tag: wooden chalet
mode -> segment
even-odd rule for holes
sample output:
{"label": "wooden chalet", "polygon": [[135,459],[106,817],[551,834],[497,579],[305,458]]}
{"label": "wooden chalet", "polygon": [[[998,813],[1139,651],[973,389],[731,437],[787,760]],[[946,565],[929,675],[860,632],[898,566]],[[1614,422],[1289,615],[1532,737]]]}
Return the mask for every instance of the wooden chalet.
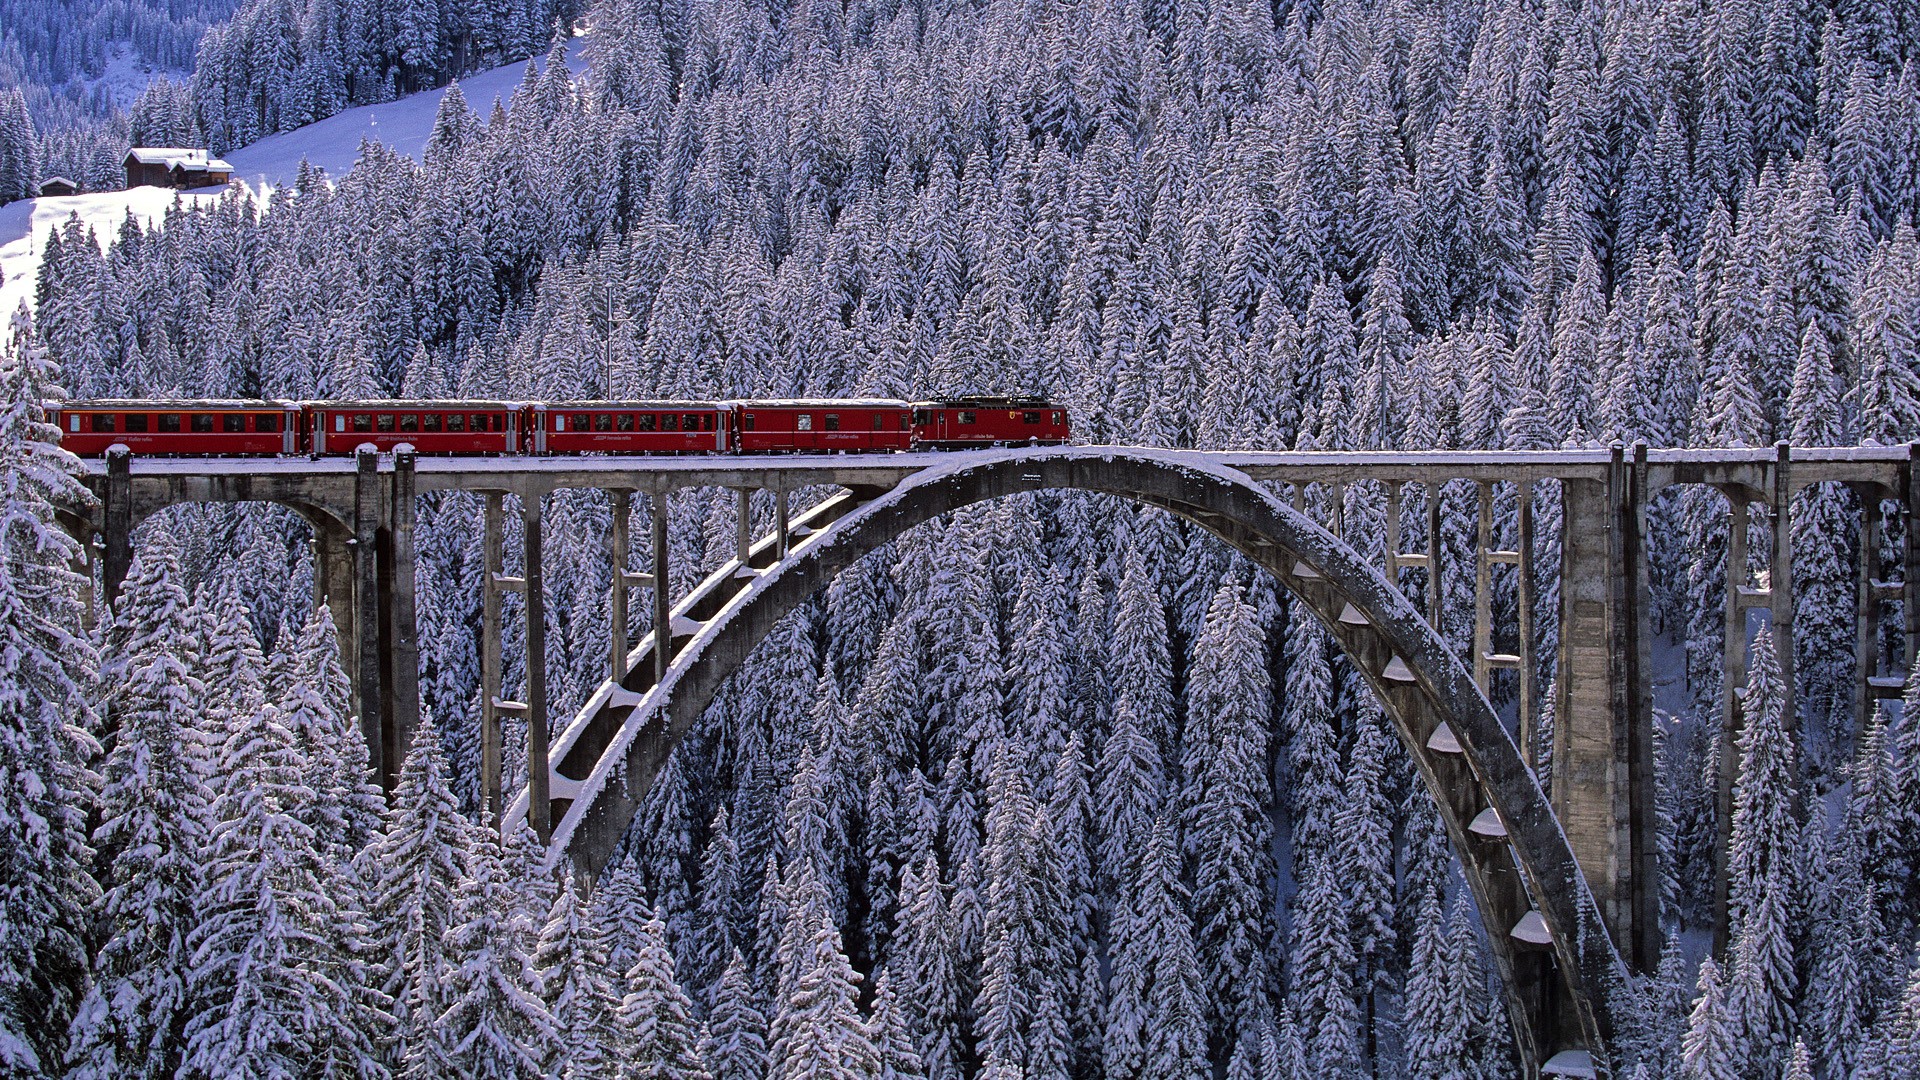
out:
{"label": "wooden chalet", "polygon": [[45,197],[70,196],[78,193],[78,185],[73,181],[62,176],[55,175],[44,179],[38,187],[38,196]]}
{"label": "wooden chalet", "polygon": [[128,187],[151,186],[183,189],[225,185],[231,179],[233,167],[224,160],[212,157],[206,149],[166,147],[135,147],[130,149],[125,160]]}

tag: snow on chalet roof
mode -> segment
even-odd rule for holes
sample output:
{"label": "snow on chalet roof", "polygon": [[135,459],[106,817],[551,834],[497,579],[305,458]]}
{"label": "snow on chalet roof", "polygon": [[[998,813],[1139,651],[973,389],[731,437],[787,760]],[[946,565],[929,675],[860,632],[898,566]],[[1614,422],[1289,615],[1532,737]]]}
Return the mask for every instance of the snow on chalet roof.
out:
{"label": "snow on chalet roof", "polygon": [[232,171],[232,166],[222,159],[210,157],[208,150],[197,148],[168,147],[134,147],[129,150],[128,156],[144,165],[163,165],[170,168],[180,166],[192,171]]}

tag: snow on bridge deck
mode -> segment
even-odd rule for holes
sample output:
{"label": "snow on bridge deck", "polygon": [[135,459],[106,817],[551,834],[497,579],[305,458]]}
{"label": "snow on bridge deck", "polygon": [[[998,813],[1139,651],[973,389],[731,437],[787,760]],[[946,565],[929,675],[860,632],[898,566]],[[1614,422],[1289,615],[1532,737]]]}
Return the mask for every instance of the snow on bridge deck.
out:
{"label": "snow on bridge deck", "polygon": [[[419,490],[597,487],[673,488],[690,486],[788,488],[818,484],[889,487],[924,469],[982,460],[984,455],[1098,459],[1122,455],[1240,471],[1253,480],[1346,483],[1365,481],[1429,483],[1456,480],[1500,482],[1553,479],[1603,479],[1613,459],[1610,450],[1363,452],[1261,452],[1180,450],[1119,446],[1077,446],[874,454],[792,455],[418,457],[415,468]],[[246,478],[282,481],[350,477],[357,469],[352,457],[161,458],[136,456],[130,465],[134,479]],[[1758,484],[1777,458],[1775,448],[1653,450],[1647,455],[1652,488],[1677,483]],[[1791,449],[1792,478],[1798,483],[1863,481],[1895,485],[1913,449],[1903,446]],[[105,460],[86,461],[90,476],[105,478]],[[392,455],[381,456],[381,470],[392,468]]]}

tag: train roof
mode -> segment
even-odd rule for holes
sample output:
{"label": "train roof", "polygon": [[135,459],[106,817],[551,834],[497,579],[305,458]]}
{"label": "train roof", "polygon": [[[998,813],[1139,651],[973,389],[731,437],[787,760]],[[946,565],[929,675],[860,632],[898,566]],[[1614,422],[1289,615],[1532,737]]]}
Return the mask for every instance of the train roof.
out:
{"label": "train roof", "polygon": [[87,409],[134,411],[149,411],[215,409],[281,410],[298,406],[296,402],[270,399],[82,399],[47,403],[48,407],[68,410]]}
{"label": "train roof", "polygon": [[625,410],[634,409],[643,410],[712,409],[716,410],[726,407],[730,402],[712,401],[665,400],[585,400],[581,401],[559,401],[536,403],[550,409]]}
{"label": "train roof", "polygon": [[319,409],[402,410],[453,409],[469,410],[484,409],[517,410],[524,403],[516,401],[452,399],[438,400],[416,399],[370,399],[339,401],[310,401],[302,403],[309,407]]}
{"label": "train roof", "polygon": [[909,403],[901,399],[863,398],[789,398],[785,399],[741,399],[729,402],[729,404],[752,407],[857,408],[909,408]]}
{"label": "train roof", "polygon": [[976,408],[1057,408],[1046,396],[1036,395],[956,395],[913,402],[917,406]]}

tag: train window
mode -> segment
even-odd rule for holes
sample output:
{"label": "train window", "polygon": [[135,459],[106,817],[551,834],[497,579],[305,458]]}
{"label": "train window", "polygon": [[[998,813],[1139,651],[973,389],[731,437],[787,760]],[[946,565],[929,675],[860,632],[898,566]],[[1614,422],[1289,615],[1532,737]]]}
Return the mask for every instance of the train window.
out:
{"label": "train window", "polygon": [[823,415],[823,429],[827,431],[839,431],[839,415],[829,413]]}
{"label": "train window", "polygon": [[68,429],[72,432],[79,432],[81,424],[79,414],[71,414],[68,418]]}
{"label": "train window", "polygon": [[391,433],[395,430],[394,414],[388,413],[382,413],[375,416],[375,431],[382,433]]}
{"label": "train window", "polygon": [[742,429],[745,431],[754,431],[756,417],[754,413],[750,412],[745,412],[742,417]]}
{"label": "train window", "polygon": [[351,424],[353,432],[371,432],[373,423],[372,414],[356,413],[351,418]]}
{"label": "train window", "polygon": [[812,415],[809,413],[799,413],[796,419],[796,431],[812,431]]}
{"label": "train window", "polygon": [[926,425],[930,423],[930,412],[926,409],[915,409],[912,415],[912,423],[919,425]]}
{"label": "train window", "polygon": [[126,419],[126,432],[131,433],[146,433],[149,428],[149,418],[147,414],[127,414]]}
{"label": "train window", "polygon": [[188,418],[190,431],[194,433],[211,433],[214,427],[212,414],[189,414]]}
{"label": "train window", "polygon": [[179,433],[181,429],[181,418],[179,414],[166,413],[158,415],[158,432],[163,433]]}
{"label": "train window", "polygon": [[446,430],[451,433],[465,432],[466,427],[466,414],[453,413],[446,416]]}
{"label": "train window", "polygon": [[428,413],[422,415],[422,430],[431,433],[439,433],[442,428],[442,414],[436,413]]}
{"label": "train window", "polygon": [[[588,429],[590,419],[588,414],[582,413],[572,413],[566,419],[567,429],[573,431],[584,431]],[[556,417],[556,431],[561,430],[559,417]]]}
{"label": "train window", "polygon": [[96,432],[111,433],[115,431],[117,418],[114,414],[97,414],[93,416],[92,430]]}
{"label": "train window", "polygon": [[482,413],[480,414],[471,414],[470,430],[474,432],[485,432],[492,429],[492,415]]}
{"label": "train window", "polygon": [[1059,411],[1054,411],[1052,414],[1052,423],[1055,425],[1059,425],[1063,423],[1063,414]]}
{"label": "train window", "polygon": [[631,432],[634,427],[633,413],[619,413],[614,416],[615,426],[616,430],[622,432]]}
{"label": "train window", "polygon": [[964,425],[970,425],[976,423],[976,414],[972,411],[963,411],[958,414],[958,423]]}
{"label": "train window", "polygon": [[222,415],[222,432],[227,433],[243,433],[246,429],[246,416],[242,414],[230,414]]}
{"label": "train window", "polygon": [[642,432],[652,432],[656,430],[656,415],[651,413],[639,414],[638,420],[639,424],[638,430]]}
{"label": "train window", "polygon": [[682,431],[695,432],[701,430],[701,423],[699,414],[686,414],[683,416]]}
{"label": "train window", "polygon": [[409,433],[417,433],[419,429],[419,418],[417,414],[402,414],[399,418],[399,431]]}
{"label": "train window", "polygon": [[1038,412],[1031,411],[1022,413],[1022,419],[1025,424],[1037,424],[1041,423],[1041,414]]}
{"label": "train window", "polygon": [[255,432],[272,433],[279,431],[279,418],[272,414],[260,414],[255,417]]}
{"label": "train window", "polygon": [[872,428],[875,432],[883,430],[884,414],[876,412],[872,417]]}
{"label": "train window", "polygon": [[700,419],[700,429],[703,431],[713,431],[715,428],[715,416],[712,414],[701,414]]}
{"label": "train window", "polygon": [[661,422],[661,431],[666,432],[675,431],[679,430],[678,426],[679,414],[663,413],[660,418]]}
{"label": "train window", "polygon": [[613,424],[613,415],[608,413],[595,413],[592,418],[592,429],[597,432],[607,432],[612,430]]}

